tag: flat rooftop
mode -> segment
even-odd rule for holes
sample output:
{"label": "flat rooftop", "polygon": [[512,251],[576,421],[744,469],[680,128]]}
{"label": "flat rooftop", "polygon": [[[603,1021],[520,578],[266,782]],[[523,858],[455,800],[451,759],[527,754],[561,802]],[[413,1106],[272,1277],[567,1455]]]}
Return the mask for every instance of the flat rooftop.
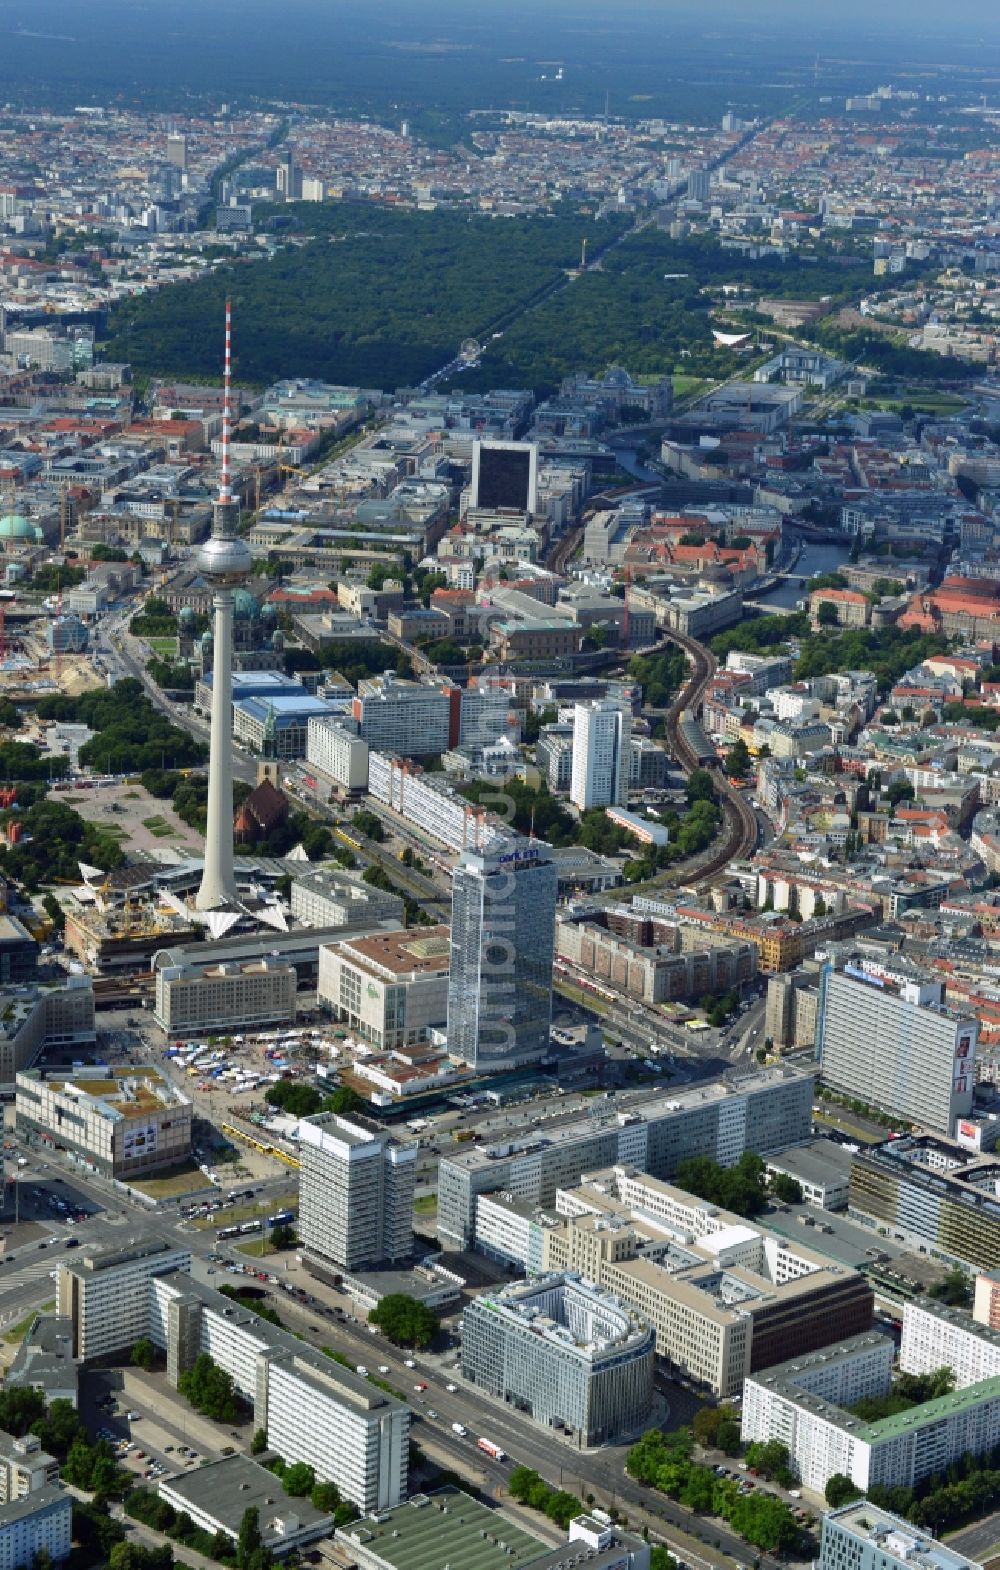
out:
{"label": "flat rooftop", "polygon": [[877,1551],[904,1559],[915,1570],[981,1570],[977,1563],[936,1540],[909,1522],[862,1499],[830,1513],[828,1520],[876,1547]]}
{"label": "flat rooftop", "polygon": [[737,1078],[714,1081],[676,1093],[660,1090],[628,1098],[620,1097],[608,1102],[606,1111],[596,1111],[590,1116],[575,1116],[563,1124],[548,1127],[543,1134],[515,1136],[442,1157],[442,1166],[472,1171],[487,1168],[495,1161],[549,1147],[557,1147],[587,1138],[612,1125],[644,1122],[681,1114],[744,1095],[764,1092],[784,1084],[814,1080],[815,1072],[775,1066]]}
{"label": "flat rooftop", "polygon": [[16,1499],[0,1505],[0,1527],[7,1527],[17,1521],[60,1505],[64,1501],[71,1505],[72,1497],[59,1483],[45,1486],[20,1499]]}
{"label": "flat rooftop", "polygon": [[245,1455],[236,1454],[163,1479],[159,1486],[159,1491],[183,1502],[192,1509],[208,1514],[234,1535],[238,1533],[244,1510],[252,1507],[258,1509],[261,1532],[266,1544],[278,1536],[267,1525],[277,1516],[296,1516],[304,1529],[315,1529],[317,1536],[322,1535],[332,1523],[332,1514],[318,1510],[311,1504],[308,1496],[294,1497],[288,1495],[279,1479],[264,1467]]}
{"label": "flat rooftop", "polygon": [[767,1165],[781,1171],[798,1180],[816,1186],[847,1182],[849,1177],[853,1153],[844,1146],[832,1140],[820,1138],[767,1155]]}
{"label": "flat rooftop", "polygon": [[7,1386],[25,1386],[40,1390],[50,1399],[62,1395],[69,1389],[76,1390],[78,1383],[78,1368],[72,1352],[72,1320],[68,1316],[38,1315],[19,1347],[7,1373]]}
{"label": "flat rooftop", "polygon": [[155,1270],[155,1262],[162,1262],[164,1273],[176,1270],[177,1266],[175,1261],[182,1257],[191,1258],[188,1249],[159,1237],[119,1249],[102,1250],[98,1247],[74,1257],[72,1261],[60,1260],[60,1267],[76,1274],[94,1274],[128,1264],[149,1261]]}
{"label": "flat rooftop", "polygon": [[392,1570],[440,1570],[447,1565],[456,1570],[517,1570],[545,1557],[548,1546],[499,1512],[451,1486],[429,1495],[417,1494],[399,1506],[337,1530],[336,1539],[350,1549],[354,1544]]}
{"label": "flat rooftop", "polygon": [[42,1087],[76,1101],[89,1100],[113,1119],[121,1119],[187,1104],[185,1099],[154,1065],[119,1065],[96,1071],[82,1070],[56,1073],[43,1070],[28,1070],[17,1075],[18,1088],[33,1086]]}
{"label": "flat rooftop", "polygon": [[31,943],[35,941],[24,925],[15,917],[3,911],[0,915],[0,945],[25,942]]}
{"label": "flat rooftop", "polygon": [[450,959],[450,927],[443,923],[435,927],[395,932],[382,932],[366,937],[346,941],[338,947],[348,955],[374,971],[383,973],[387,979],[409,976],[424,976],[448,973]]}

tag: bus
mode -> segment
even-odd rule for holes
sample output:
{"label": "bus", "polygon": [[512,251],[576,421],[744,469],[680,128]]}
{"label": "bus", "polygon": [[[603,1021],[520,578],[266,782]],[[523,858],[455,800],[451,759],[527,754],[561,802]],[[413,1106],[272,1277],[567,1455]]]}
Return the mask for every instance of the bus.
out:
{"label": "bus", "polygon": [[497,1444],[482,1436],[478,1441],[478,1447],[493,1459],[499,1462],[505,1460],[505,1452]]}

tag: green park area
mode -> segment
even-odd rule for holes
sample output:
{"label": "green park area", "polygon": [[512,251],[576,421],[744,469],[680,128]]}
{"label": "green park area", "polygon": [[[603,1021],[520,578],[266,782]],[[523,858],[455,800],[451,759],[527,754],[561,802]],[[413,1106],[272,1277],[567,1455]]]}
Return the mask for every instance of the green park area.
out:
{"label": "green park area", "polygon": [[[269,259],[236,266],[220,265],[195,281],[125,301],[109,313],[107,353],[141,372],[214,378],[218,371],[214,332],[227,293],[234,304],[234,374],[245,382],[264,384],[296,367],[299,374],[387,389],[417,384],[452,359],[464,338],[476,338],[484,348],[479,360],[455,379],[468,390],[516,386],[550,393],[571,373],[599,374],[616,363],[644,381],[673,375],[678,397],[691,397],[706,379],[731,374],[737,363],[731,350],[715,343],[712,316],[725,284],[743,284],[797,299],[838,298],[851,288],[855,275],[828,246],[804,258],[748,260],[703,234],[674,238],[653,224],[625,234],[625,217],[600,218],[565,204],[549,214],[507,222],[455,212],[417,212],[347,202],[327,205],[303,204],[283,212],[285,244]],[[582,240],[597,268],[577,273]],[[171,628],[149,625],[144,634],[164,637]]]}

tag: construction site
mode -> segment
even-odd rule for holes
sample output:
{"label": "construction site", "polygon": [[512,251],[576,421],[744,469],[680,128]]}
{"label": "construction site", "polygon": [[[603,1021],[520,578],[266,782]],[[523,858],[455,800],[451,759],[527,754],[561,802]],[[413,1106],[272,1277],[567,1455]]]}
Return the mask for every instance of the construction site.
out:
{"label": "construction site", "polygon": [[[16,510],[13,480],[0,472],[0,563],[3,585],[0,589],[0,697],[24,702],[59,693],[75,695],[101,683],[101,678],[86,654],[89,631],[77,612],[64,608],[64,573],[67,587],[78,575],[73,569],[86,565],[78,556],[72,561],[66,556],[68,534],[75,525],[75,508],[70,486],[59,487],[57,517],[47,518],[45,528]],[[46,588],[38,591],[31,582],[40,568],[46,569]]]}

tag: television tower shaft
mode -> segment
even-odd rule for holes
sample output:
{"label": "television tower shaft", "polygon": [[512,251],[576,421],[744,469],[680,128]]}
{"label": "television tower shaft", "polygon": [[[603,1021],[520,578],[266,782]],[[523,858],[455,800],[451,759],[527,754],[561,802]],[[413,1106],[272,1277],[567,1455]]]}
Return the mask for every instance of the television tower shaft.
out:
{"label": "television tower shaft", "polygon": [[231,304],[227,298],[225,312],[224,390],[219,495],[213,507],[212,534],[199,550],[197,560],[200,571],[213,585],[213,673],[207,813],[203,878],[195,900],[196,909],[206,911],[229,907],[237,902],[233,849],[232,706],[232,657],[234,609],[234,588],[251,575],[252,563],[251,552],[238,533],[239,505],[233,500],[230,460],[231,428]]}

